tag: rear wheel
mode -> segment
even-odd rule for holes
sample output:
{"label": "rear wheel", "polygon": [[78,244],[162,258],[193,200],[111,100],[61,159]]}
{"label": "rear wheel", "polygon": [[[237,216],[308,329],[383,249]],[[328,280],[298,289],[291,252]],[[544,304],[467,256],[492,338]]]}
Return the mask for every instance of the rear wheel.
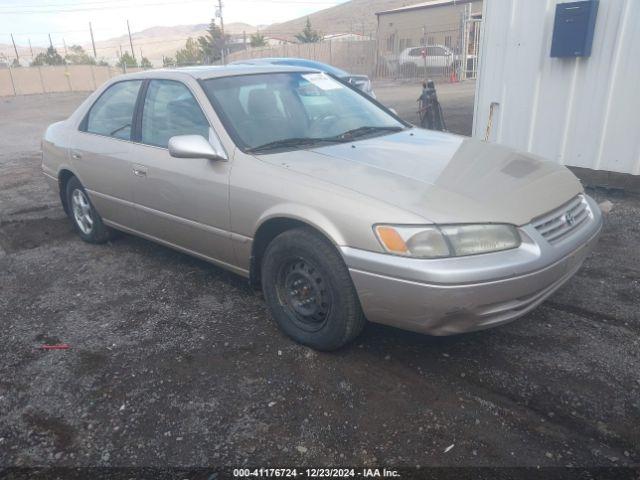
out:
{"label": "rear wheel", "polygon": [[345,264],[333,245],[309,228],[298,228],[281,233],[269,245],[265,253],[262,265],[262,286],[265,298],[275,320],[282,330],[296,341],[320,350],[331,350],[339,348],[354,339],[362,331],[365,321],[356,292]]}
{"label": "rear wheel", "polygon": [[76,177],[71,177],[67,183],[66,188],[66,196],[69,215],[79,236],[85,241],[91,243],[103,243],[111,239],[114,235],[114,231],[102,223],[102,219],[92,204],[84,188]]}

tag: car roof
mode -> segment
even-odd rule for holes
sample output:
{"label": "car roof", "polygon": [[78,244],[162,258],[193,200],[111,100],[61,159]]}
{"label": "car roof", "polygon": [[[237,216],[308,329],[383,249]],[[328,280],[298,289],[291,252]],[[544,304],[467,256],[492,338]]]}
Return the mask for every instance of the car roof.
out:
{"label": "car roof", "polygon": [[451,50],[451,48],[446,46],[447,45],[439,44],[428,44],[430,45],[416,46],[404,48],[406,49],[403,51],[407,51],[417,49],[421,49],[429,47],[438,47],[443,48],[449,50]]}
{"label": "car roof", "polygon": [[265,58],[259,58],[243,60],[238,60],[230,65],[285,65],[305,67],[321,70],[340,77],[351,76],[348,72],[328,64],[312,60],[302,58],[280,57],[269,57]]}
{"label": "car roof", "polygon": [[247,75],[265,73],[308,72],[317,72],[321,70],[299,66],[290,66],[266,64],[262,65],[235,64],[234,65],[218,66],[196,66],[147,70],[123,75],[129,78],[154,78],[161,77],[167,79],[188,76],[198,79],[204,79],[242,75]]}

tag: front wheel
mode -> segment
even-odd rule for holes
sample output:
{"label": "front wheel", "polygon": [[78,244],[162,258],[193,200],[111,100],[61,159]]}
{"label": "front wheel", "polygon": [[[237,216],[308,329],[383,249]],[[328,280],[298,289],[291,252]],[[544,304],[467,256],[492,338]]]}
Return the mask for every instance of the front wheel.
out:
{"label": "front wheel", "polygon": [[298,342],[319,350],[333,350],[339,348],[352,340],[360,334],[365,324],[365,318],[347,268],[342,259],[332,244],[311,229],[305,228],[298,228],[281,233],[268,246],[262,264],[262,286],[265,298],[275,321],[284,332]]}

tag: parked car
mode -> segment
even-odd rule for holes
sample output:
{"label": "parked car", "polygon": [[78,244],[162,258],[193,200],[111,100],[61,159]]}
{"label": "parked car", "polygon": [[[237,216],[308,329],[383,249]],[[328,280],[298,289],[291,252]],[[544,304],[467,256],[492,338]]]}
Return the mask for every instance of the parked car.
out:
{"label": "parked car", "polygon": [[[424,71],[426,66],[427,73],[450,73],[459,65],[462,59],[460,55],[455,54],[451,49],[443,45],[430,45],[428,46],[405,48],[398,57],[398,67],[401,73],[415,73]],[[472,70],[475,55],[467,55],[467,69]],[[426,55],[423,58],[423,50]]]}
{"label": "parked car", "polygon": [[370,79],[367,75],[352,74],[333,66],[323,63],[311,60],[299,58],[278,57],[276,58],[262,58],[236,61],[231,63],[231,65],[284,65],[311,68],[329,73],[353,85],[374,98],[376,98]]}
{"label": "parked car", "polygon": [[83,241],[105,243],[117,229],[155,241],[233,271],[260,286],[275,321],[291,338],[320,350],[336,349],[358,336],[367,320],[434,335],[448,335],[496,326],[528,313],[574,275],[594,246],[603,222],[598,208],[569,169],[534,156],[470,138],[419,129],[407,124],[383,106],[322,72],[297,67],[239,66],[148,71],[115,77],[86,99],[68,119],[48,126],[43,141],[42,169]]}

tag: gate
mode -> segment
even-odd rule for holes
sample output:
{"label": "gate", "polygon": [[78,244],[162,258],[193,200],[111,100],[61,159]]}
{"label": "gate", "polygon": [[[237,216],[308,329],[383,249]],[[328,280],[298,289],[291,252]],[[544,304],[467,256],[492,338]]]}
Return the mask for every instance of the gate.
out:
{"label": "gate", "polygon": [[433,78],[442,81],[459,81],[467,79],[475,79],[477,75],[482,20],[481,15],[472,15],[470,3],[461,14],[458,23],[450,25],[438,25],[409,28],[405,27],[386,34],[386,38],[379,35],[377,41],[377,52],[374,77],[415,80]]}

